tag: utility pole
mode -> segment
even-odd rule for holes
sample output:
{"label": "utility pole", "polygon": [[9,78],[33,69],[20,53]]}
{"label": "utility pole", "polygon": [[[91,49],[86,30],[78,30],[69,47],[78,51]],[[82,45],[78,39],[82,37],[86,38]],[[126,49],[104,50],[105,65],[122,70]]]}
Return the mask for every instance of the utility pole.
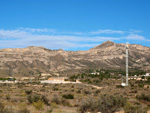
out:
{"label": "utility pole", "polygon": [[128,86],[128,45],[129,43],[127,41],[126,46],[126,86]]}
{"label": "utility pole", "polygon": [[[123,75],[121,76],[122,78],[121,77],[122,81],[121,85],[124,86],[128,86],[128,47],[129,43],[127,41],[126,46],[126,58],[125,56],[126,60],[126,77],[123,77]],[[126,81],[124,83],[124,78]]]}

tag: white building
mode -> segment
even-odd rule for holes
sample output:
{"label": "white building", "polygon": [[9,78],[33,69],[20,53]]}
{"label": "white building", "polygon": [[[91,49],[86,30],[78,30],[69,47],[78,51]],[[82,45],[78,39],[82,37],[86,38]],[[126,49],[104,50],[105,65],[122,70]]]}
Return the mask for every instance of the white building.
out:
{"label": "white building", "polygon": [[43,83],[50,83],[54,84],[67,83],[82,83],[78,81],[75,82],[67,81],[68,78],[66,77],[51,77],[47,80],[44,80],[40,82]]}
{"label": "white building", "polygon": [[145,76],[150,76],[150,73],[146,73]]}
{"label": "white building", "polygon": [[98,72],[94,72],[90,74],[95,75],[97,74],[98,75],[100,74]]}

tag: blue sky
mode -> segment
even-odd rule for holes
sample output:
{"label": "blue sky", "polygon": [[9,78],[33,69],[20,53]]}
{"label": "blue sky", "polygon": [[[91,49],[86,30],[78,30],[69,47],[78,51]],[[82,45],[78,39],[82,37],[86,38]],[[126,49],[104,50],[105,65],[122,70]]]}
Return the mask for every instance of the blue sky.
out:
{"label": "blue sky", "polygon": [[144,46],[150,46],[150,6],[150,0],[0,0],[0,48],[23,48],[29,46],[42,46],[51,49],[77,50],[86,50],[91,48],[104,42],[105,41],[109,40],[113,41],[117,43],[126,43],[127,41],[131,44],[140,44]]}

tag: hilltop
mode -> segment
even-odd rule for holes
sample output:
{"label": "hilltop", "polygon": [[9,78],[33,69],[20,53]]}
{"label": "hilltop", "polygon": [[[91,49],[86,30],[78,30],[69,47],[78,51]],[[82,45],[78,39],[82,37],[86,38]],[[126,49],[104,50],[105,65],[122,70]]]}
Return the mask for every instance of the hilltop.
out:
{"label": "hilltop", "polygon": [[[1,57],[0,66],[0,76],[12,75],[19,76],[29,76],[30,74],[35,75],[39,74],[40,73],[62,73],[76,72],[77,70],[90,69],[97,69],[101,68],[108,69],[125,69],[125,44],[117,44],[111,41],[107,41],[95,47],[85,51],[65,51],[61,49],[59,50],[52,50],[42,47],[31,46],[26,48],[19,48],[13,49],[9,48],[5,49],[0,49],[0,59]],[[129,68],[133,68],[145,70],[149,70],[150,68],[150,49],[149,47],[145,47],[141,45],[131,44],[129,44]]]}

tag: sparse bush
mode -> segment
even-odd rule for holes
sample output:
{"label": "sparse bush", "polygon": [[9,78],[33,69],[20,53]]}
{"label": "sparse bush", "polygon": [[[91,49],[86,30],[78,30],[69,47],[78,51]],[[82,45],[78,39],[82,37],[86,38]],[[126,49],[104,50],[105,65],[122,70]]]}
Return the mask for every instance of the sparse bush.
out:
{"label": "sparse bush", "polygon": [[41,100],[36,101],[38,102],[33,102],[33,106],[37,109],[38,109],[38,110],[43,108],[44,104],[45,103]]}
{"label": "sparse bush", "polygon": [[143,83],[139,83],[138,85],[141,89],[142,87],[143,89],[144,85]]}
{"label": "sparse bush", "polygon": [[54,108],[51,108],[47,110],[46,113],[52,113],[53,109]]}
{"label": "sparse bush", "polygon": [[94,105],[96,105],[95,101],[96,102],[95,98],[89,97],[86,99],[82,100],[79,106],[79,112],[84,113],[90,111],[94,110],[93,111],[94,113],[95,109],[94,111],[95,107]]}
{"label": "sparse bush", "polygon": [[36,95],[31,95],[27,96],[27,99],[29,103],[31,103],[36,102],[40,100],[40,95],[34,94]]}
{"label": "sparse bush", "polygon": [[9,94],[6,95],[6,100],[10,100],[11,99]]}
{"label": "sparse bush", "polygon": [[64,81],[70,81],[68,79],[64,79]]}
{"label": "sparse bush", "polygon": [[0,101],[0,113],[14,113],[12,109],[11,108],[7,109],[9,108],[5,108],[4,103],[3,105]]}
{"label": "sparse bush", "polygon": [[17,83],[17,87],[20,88],[24,88],[22,87],[26,84],[24,83]]}
{"label": "sparse bush", "polygon": [[91,94],[91,92],[87,90],[84,90],[84,94]]}
{"label": "sparse bush", "polygon": [[145,106],[139,105],[135,105],[129,102],[124,106],[124,109],[125,113],[146,113],[147,109]]}
{"label": "sparse bush", "polygon": [[45,92],[45,89],[43,88],[39,90],[42,92]]}
{"label": "sparse bush", "polygon": [[65,94],[61,96],[64,98],[67,99],[74,99],[74,95],[70,94]]}
{"label": "sparse bush", "polygon": [[145,79],[145,76],[142,76],[141,79]]}
{"label": "sparse bush", "polygon": [[116,85],[116,88],[124,88],[124,86],[120,85]]}
{"label": "sparse bush", "polygon": [[69,100],[68,102],[66,99],[62,99],[61,102],[63,106],[70,106]]}
{"label": "sparse bush", "polygon": [[61,102],[61,100],[57,95],[53,95],[52,100],[51,98],[51,102],[58,104],[62,103]]}
{"label": "sparse bush", "polygon": [[42,94],[41,99],[46,105],[50,105],[49,102],[50,101],[46,98],[47,97],[43,95]]}
{"label": "sparse bush", "polygon": [[77,93],[81,93],[81,92],[80,88],[77,92]]}
{"label": "sparse bush", "polygon": [[27,96],[28,103],[32,103],[32,96],[30,95]]}
{"label": "sparse bush", "polygon": [[90,111],[95,112],[110,113],[115,112],[118,108],[123,107],[126,102],[126,98],[123,97],[119,95],[103,94],[101,94],[98,99],[94,98],[95,97],[90,97],[85,100],[82,101],[80,105],[79,110],[81,113],[88,112],[86,111],[92,112]]}
{"label": "sparse bush", "polygon": [[142,100],[150,102],[150,95],[149,94],[145,94],[143,93],[141,94],[136,96],[136,97],[138,100]]}
{"label": "sparse bush", "polygon": [[58,108],[58,105],[55,103],[51,103],[51,107],[54,108]]}
{"label": "sparse bush", "polygon": [[55,91],[58,91],[60,89],[57,87],[53,87],[54,92]]}
{"label": "sparse bush", "polygon": [[150,77],[147,77],[147,83],[150,84]]}
{"label": "sparse bush", "polygon": [[0,105],[0,113],[2,112],[3,113],[4,109],[4,106],[1,102]]}
{"label": "sparse bush", "polygon": [[29,103],[33,103],[39,101],[40,100],[44,102],[44,104],[49,105],[49,100],[43,95],[39,95],[35,94],[33,95],[29,95],[28,94],[27,99]]}
{"label": "sparse bush", "polygon": [[135,81],[134,80],[130,80],[129,83],[131,87],[134,87],[135,85]]}
{"label": "sparse bush", "polygon": [[32,90],[26,90],[25,93],[29,95],[30,94],[32,93]]}
{"label": "sparse bush", "polygon": [[74,85],[72,85],[71,88],[74,88]]}
{"label": "sparse bush", "polygon": [[32,102],[36,102],[40,100],[40,95],[35,94],[35,95],[32,96]]}
{"label": "sparse bush", "polygon": [[100,90],[96,90],[95,92],[96,94],[100,93]]}
{"label": "sparse bush", "polygon": [[136,90],[133,90],[129,93],[137,93],[139,91],[135,89]]}
{"label": "sparse bush", "polygon": [[30,113],[30,111],[26,108],[25,108],[18,110],[18,112],[16,113]]}

